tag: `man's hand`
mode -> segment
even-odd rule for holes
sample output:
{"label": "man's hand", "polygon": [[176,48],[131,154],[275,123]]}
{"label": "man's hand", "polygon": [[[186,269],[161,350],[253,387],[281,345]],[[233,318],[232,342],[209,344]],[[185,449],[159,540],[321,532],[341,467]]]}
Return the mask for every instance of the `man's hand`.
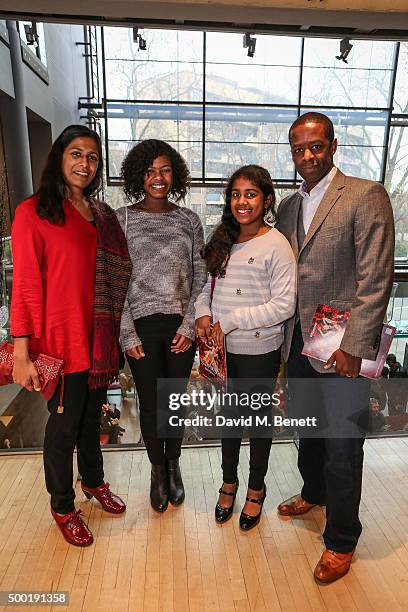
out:
{"label": "man's hand", "polygon": [[212,338],[214,342],[218,347],[222,348],[223,346],[224,339],[225,335],[221,328],[220,322],[218,320],[217,322],[214,326],[212,332]]}
{"label": "man's hand", "polygon": [[327,361],[325,365],[325,369],[331,369],[335,363],[335,368],[336,372],[342,376],[356,378],[359,374],[361,367],[362,359],[349,354],[341,349],[337,349],[331,356]]}
{"label": "man's hand", "polygon": [[190,348],[192,344],[192,340],[189,338],[185,336],[178,333],[176,333],[176,334],[172,341],[171,348],[171,352],[176,353],[181,353],[186,351]]}
{"label": "man's hand", "polygon": [[132,357],[137,360],[142,358],[146,356],[145,355],[142,345],[138,345],[126,351],[126,354]]}
{"label": "man's hand", "polygon": [[211,316],[206,315],[197,319],[195,323],[195,332],[197,337],[205,341],[209,342],[211,338]]}

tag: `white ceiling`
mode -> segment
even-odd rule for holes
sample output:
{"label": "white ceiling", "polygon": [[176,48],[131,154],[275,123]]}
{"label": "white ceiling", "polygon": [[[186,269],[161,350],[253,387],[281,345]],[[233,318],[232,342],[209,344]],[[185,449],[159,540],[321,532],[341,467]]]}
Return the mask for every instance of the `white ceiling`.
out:
{"label": "white ceiling", "polygon": [[279,27],[284,31],[285,26],[292,26],[286,31],[296,31],[296,27],[306,31],[308,27],[341,29],[346,28],[356,29],[364,34],[380,30],[386,33],[388,29],[399,31],[398,37],[408,38],[408,0],[193,0],[110,0],[21,0],[0,0],[0,12],[7,12],[6,17],[17,18],[24,14],[36,19],[73,22],[79,19],[83,22],[108,23],[116,23],[124,25],[144,23],[151,25],[167,24],[171,27],[183,25],[197,27],[203,22],[208,30],[212,24],[221,29],[222,25],[243,30],[252,25],[255,30],[262,30],[262,25],[266,31]]}

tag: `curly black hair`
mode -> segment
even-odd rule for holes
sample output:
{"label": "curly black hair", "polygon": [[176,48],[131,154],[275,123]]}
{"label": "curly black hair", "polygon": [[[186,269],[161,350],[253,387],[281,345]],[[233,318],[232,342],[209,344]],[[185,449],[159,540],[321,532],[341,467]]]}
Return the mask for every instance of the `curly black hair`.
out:
{"label": "curly black hair", "polygon": [[84,190],[84,196],[89,197],[97,192],[100,187],[102,179],[102,171],[103,167],[102,158],[102,150],[101,141],[98,133],[83,125],[70,125],[64,129],[52,145],[45,167],[42,174],[39,188],[37,193],[39,198],[36,208],[37,214],[43,219],[47,219],[51,224],[62,225],[65,221],[65,214],[63,208],[63,201],[66,195],[66,185],[62,171],[62,159],[64,151],[75,138],[82,137],[92,138],[95,142],[99,158],[99,162],[97,171],[92,181]]}
{"label": "curly black hair", "polygon": [[121,173],[124,183],[124,193],[129,201],[135,203],[139,202],[144,198],[145,194],[143,187],[144,179],[146,172],[149,167],[157,157],[164,156],[169,157],[173,172],[173,186],[169,193],[170,199],[176,202],[185,198],[190,186],[190,176],[188,168],[184,159],[174,148],[167,143],[163,141],[155,139],[149,139],[139,143],[132,148],[127,155],[122,164]]}
{"label": "curly black hair", "polygon": [[265,199],[269,196],[272,196],[270,206],[266,208],[266,215],[268,212],[271,221],[277,220],[277,215],[275,207],[276,198],[271,177],[267,170],[257,165],[248,165],[240,168],[233,173],[229,180],[225,190],[225,203],[220,224],[215,228],[201,254],[207,263],[207,269],[210,274],[217,277],[224,276],[230,255],[231,249],[238,237],[240,232],[240,225],[233,215],[231,209],[231,198],[232,188],[235,180],[242,177],[248,180],[257,186],[262,192]]}

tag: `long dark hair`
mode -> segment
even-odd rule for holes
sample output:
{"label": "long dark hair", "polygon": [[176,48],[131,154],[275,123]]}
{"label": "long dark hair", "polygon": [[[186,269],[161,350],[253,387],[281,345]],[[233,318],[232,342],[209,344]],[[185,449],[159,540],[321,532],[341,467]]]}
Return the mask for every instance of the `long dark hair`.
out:
{"label": "long dark hair", "polygon": [[240,168],[233,173],[229,180],[225,190],[225,203],[220,224],[215,228],[201,254],[207,263],[207,270],[211,275],[220,277],[224,275],[227,264],[230,256],[231,248],[238,238],[240,231],[240,225],[233,215],[231,209],[231,196],[233,184],[238,178],[245,178],[257,186],[263,193],[265,200],[268,196],[272,196],[270,205],[265,210],[271,221],[276,220],[275,199],[275,194],[271,177],[267,170],[257,165],[248,165]]}
{"label": "long dark hair", "polygon": [[39,197],[36,209],[39,216],[43,219],[47,219],[50,223],[61,225],[65,223],[65,215],[62,204],[66,194],[66,185],[62,171],[62,161],[63,153],[72,140],[79,137],[87,137],[91,138],[96,142],[99,159],[98,169],[93,180],[84,190],[84,195],[88,197],[94,194],[100,187],[102,176],[102,149],[100,137],[97,133],[86,126],[82,125],[70,125],[60,134],[53,144],[47,159],[41,178],[40,186],[37,193]]}
{"label": "long dark hair", "polygon": [[157,157],[164,156],[168,157],[171,163],[173,174],[173,186],[169,193],[170,199],[176,202],[184,199],[190,187],[190,176],[188,168],[182,156],[170,145],[163,141],[155,139],[148,139],[139,143],[132,148],[127,155],[122,164],[121,172],[124,183],[124,192],[127,198],[130,202],[135,203],[142,201],[145,195],[144,190],[144,179],[146,172],[149,167]]}

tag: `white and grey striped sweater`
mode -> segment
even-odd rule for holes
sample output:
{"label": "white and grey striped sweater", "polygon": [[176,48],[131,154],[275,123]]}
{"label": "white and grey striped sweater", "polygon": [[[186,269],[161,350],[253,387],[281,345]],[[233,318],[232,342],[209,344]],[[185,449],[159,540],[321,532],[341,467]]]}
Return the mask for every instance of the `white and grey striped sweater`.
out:
{"label": "white and grey striped sweater", "polygon": [[194,340],[194,303],[205,282],[206,276],[206,266],[200,254],[204,242],[202,224],[197,214],[188,208],[180,207],[172,211],[160,213],[153,213],[129,207],[126,226],[126,208],[120,208],[116,212],[119,222],[126,235],[133,268],[121,321],[121,345],[124,350],[140,345],[141,341],[137,335],[133,321],[139,318],[157,313],[183,315],[183,320],[177,332]]}
{"label": "white and grey striped sweater", "polygon": [[211,314],[214,322],[220,321],[221,328],[226,335],[226,347],[229,352],[237,354],[262,354],[278,349],[283,341],[283,323],[294,315],[296,304],[296,264],[292,250],[286,238],[273,227],[266,234],[233,246],[226,270],[226,277],[216,279],[212,305],[210,310],[211,279],[209,279],[195,303],[196,319],[202,316]]}

